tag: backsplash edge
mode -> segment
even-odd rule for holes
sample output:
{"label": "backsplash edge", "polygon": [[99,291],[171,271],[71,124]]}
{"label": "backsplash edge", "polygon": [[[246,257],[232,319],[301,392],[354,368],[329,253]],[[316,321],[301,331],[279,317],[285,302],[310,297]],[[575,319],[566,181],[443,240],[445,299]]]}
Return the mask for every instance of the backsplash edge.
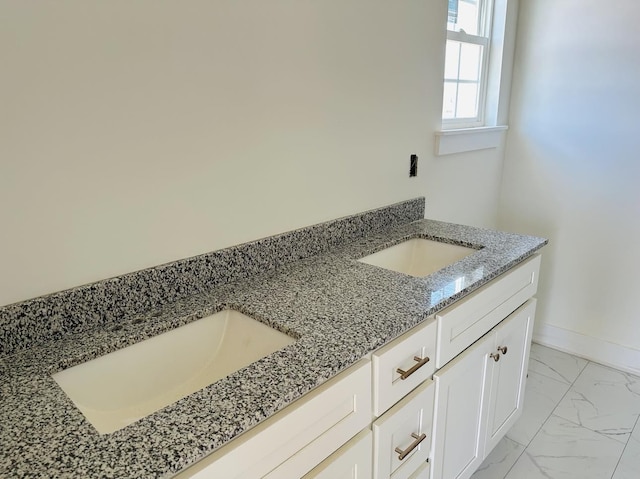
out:
{"label": "backsplash edge", "polygon": [[425,197],[419,197],[241,244],[137,271],[0,307],[0,358],[28,349],[45,341],[59,339],[70,333],[97,327],[104,323],[142,313],[225,284],[276,268],[280,265],[326,252],[343,244],[379,231],[423,219],[425,212]]}

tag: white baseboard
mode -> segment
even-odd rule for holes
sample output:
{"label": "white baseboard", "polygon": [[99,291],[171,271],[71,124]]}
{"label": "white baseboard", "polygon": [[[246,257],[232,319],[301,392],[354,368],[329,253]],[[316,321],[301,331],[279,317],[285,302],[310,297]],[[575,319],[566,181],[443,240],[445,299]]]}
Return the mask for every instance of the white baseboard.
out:
{"label": "white baseboard", "polygon": [[537,324],[533,337],[534,342],[590,360],[611,367],[636,375],[640,376],[640,351],[603,340],[547,324]]}

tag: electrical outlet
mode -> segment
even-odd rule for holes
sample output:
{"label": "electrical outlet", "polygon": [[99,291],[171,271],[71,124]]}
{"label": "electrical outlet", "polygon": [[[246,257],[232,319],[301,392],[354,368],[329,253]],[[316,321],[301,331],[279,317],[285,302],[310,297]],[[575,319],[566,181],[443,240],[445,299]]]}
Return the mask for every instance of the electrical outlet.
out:
{"label": "electrical outlet", "polygon": [[416,177],[417,175],[418,161],[418,157],[415,153],[410,156],[410,165],[409,176],[412,177]]}

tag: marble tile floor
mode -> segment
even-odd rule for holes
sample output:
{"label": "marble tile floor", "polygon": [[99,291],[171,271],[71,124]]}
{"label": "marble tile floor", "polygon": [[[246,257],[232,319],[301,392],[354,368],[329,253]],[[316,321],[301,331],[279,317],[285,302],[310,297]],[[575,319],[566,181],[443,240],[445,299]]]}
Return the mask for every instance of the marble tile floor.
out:
{"label": "marble tile floor", "polygon": [[508,434],[496,447],[472,477],[472,479],[640,479],[640,377],[635,376],[533,343],[531,351],[527,386],[523,415]]}

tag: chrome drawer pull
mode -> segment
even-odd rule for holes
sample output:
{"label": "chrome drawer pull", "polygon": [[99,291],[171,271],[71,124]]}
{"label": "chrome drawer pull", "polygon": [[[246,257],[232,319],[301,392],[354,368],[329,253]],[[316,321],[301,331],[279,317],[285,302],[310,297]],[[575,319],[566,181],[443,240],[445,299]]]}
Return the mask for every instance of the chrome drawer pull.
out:
{"label": "chrome drawer pull", "polygon": [[500,358],[500,354],[498,353],[491,353],[490,356],[495,362],[498,362]]}
{"label": "chrome drawer pull", "polygon": [[415,355],[413,359],[418,363],[406,371],[399,368],[395,371],[401,375],[400,378],[403,380],[407,379],[411,375],[424,365],[430,361],[430,357],[421,358]]}
{"label": "chrome drawer pull", "polygon": [[426,438],[426,434],[424,433],[419,436],[414,433],[410,435],[416,440],[404,451],[398,447],[395,448],[395,452],[399,454],[398,459],[402,460],[409,454]]}
{"label": "chrome drawer pull", "polygon": [[504,355],[506,355],[508,350],[508,347],[506,346],[499,346],[497,349]]}

